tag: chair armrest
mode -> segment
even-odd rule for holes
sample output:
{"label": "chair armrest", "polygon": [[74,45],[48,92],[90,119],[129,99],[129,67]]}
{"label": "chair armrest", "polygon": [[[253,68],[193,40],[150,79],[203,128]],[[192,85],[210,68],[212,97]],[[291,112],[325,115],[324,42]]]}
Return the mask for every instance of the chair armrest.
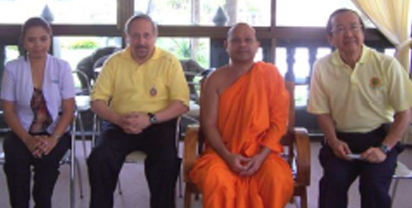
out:
{"label": "chair armrest", "polygon": [[295,128],[294,131],[294,136],[296,147],[296,161],[297,171],[296,180],[299,184],[307,186],[310,185],[311,169],[311,161],[310,144],[307,130],[304,128]]}
{"label": "chair armrest", "polygon": [[184,139],[184,144],[183,161],[184,181],[185,182],[190,182],[189,173],[193,166],[197,155],[197,149],[199,126],[198,124],[190,124],[192,125],[188,125],[186,129],[186,133]]}

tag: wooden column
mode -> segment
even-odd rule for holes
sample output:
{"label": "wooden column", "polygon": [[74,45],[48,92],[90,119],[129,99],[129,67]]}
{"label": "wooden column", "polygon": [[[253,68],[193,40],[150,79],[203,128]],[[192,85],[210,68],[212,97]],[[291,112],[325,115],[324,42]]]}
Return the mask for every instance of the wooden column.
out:
{"label": "wooden column", "polygon": [[285,75],[285,80],[288,81],[295,82],[294,66],[295,60],[295,47],[287,47],[287,71]]}
{"label": "wooden column", "polygon": [[[121,30],[123,33],[124,29],[124,26],[126,22],[134,13],[134,0],[117,0],[117,24],[116,22],[117,29]],[[123,36],[122,43],[122,47],[123,49],[126,45],[126,41],[124,37]]]}
{"label": "wooden column", "polygon": [[310,85],[311,77],[313,69],[313,65],[316,60],[317,52],[317,47],[309,47],[309,63],[310,69],[309,74],[306,81],[308,84],[309,85]]}
{"label": "wooden column", "polygon": [[[271,15],[270,28],[271,32],[275,31],[276,27],[276,0],[272,0],[271,3]],[[276,59],[276,52],[277,40],[275,37],[271,37],[270,42],[270,52],[267,53],[272,56],[272,60],[274,61],[270,61],[276,65],[275,61]]]}
{"label": "wooden column", "polygon": [[263,57],[263,61],[273,63],[274,65],[274,56],[272,48],[272,39],[265,39],[263,40],[259,40],[261,48],[262,48]]}
{"label": "wooden column", "polygon": [[3,72],[5,63],[5,45],[1,43],[0,44],[0,79]]}
{"label": "wooden column", "polygon": [[218,38],[212,38],[210,41],[210,67],[215,68],[216,68],[220,67],[229,63],[229,57],[224,47],[224,40],[226,39]]}

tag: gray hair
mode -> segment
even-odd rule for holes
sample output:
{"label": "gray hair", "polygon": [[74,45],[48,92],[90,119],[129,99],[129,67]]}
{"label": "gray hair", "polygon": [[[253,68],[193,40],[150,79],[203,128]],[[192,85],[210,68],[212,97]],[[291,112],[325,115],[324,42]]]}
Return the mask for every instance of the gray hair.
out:
{"label": "gray hair", "polygon": [[156,34],[158,33],[157,25],[152,19],[149,15],[143,14],[137,14],[135,15],[134,15],[127,20],[125,24],[125,29],[123,30],[127,33],[129,33],[130,27],[133,22],[139,20],[146,20],[150,22],[153,28],[153,33]]}

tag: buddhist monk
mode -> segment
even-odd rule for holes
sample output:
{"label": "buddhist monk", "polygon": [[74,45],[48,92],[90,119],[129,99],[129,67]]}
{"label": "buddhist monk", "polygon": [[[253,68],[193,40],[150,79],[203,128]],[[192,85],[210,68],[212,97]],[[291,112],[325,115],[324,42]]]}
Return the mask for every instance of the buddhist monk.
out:
{"label": "buddhist monk", "polygon": [[203,195],[203,204],[205,208],[284,208],[293,193],[293,179],[290,166],[278,155],[283,151],[280,140],[286,131],[289,101],[289,95],[285,88],[283,79],[274,65],[262,62],[254,62],[254,57],[260,45],[256,38],[255,29],[244,23],[235,24],[229,31],[224,45],[231,61],[228,65],[219,68],[208,77],[204,86],[201,111],[201,126],[206,138],[206,148],[203,154],[197,159],[189,176]]}

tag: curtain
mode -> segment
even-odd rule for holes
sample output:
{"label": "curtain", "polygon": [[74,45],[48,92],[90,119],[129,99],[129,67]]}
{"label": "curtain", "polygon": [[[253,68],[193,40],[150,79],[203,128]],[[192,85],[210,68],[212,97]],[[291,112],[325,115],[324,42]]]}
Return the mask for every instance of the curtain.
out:
{"label": "curtain", "polygon": [[410,68],[410,48],[412,43],[412,39],[410,36],[411,28],[412,6],[410,0],[351,0],[374,24],[381,32],[396,48],[396,57],[408,72]]}
{"label": "curtain", "polygon": [[[410,64],[411,62],[410,49],[412,45],[411,31],[412,23],[412,5],[410,0],[351,0],[374,24],[377,28],[396,48],[395,56],[403,66],[408,73],[412,79],[412,72],[410,72]],[[412,144],[411,126],[409,128],[408,133],[404,135],[403,141],[408,144]]]}

